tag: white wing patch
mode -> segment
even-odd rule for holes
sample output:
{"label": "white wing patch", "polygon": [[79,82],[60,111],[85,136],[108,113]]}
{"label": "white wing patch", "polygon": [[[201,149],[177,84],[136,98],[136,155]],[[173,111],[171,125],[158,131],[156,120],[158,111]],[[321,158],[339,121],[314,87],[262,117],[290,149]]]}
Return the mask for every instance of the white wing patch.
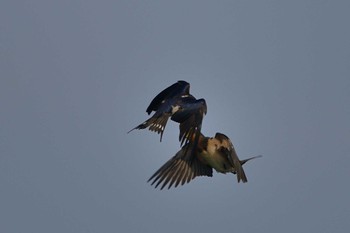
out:
{"label": "white wing patch", "polygon": [[176,113],[180,108],[180,106],[178,105],[174,106],[172,106],[172,114]]}

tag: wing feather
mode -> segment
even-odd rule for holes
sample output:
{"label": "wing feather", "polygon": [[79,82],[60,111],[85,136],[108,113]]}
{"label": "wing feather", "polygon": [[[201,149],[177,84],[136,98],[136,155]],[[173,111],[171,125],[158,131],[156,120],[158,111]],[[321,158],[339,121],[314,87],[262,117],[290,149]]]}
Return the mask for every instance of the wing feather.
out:
{"label": "wing feather", "polygon": [[187,144],[180,149],[177,154],[168,161],[151,176],[148,181],[149,183],[151,180],[151,185],[155,185],[155,189],[160,185],[161,190],[168,185],[168,189],[174,185],[176,188],[181,182],[181,186],[182,185],[189,182],[193,179],[198,176],[212,176],[212,168],[200,162],[196,156],[192,152],[192,144]]}

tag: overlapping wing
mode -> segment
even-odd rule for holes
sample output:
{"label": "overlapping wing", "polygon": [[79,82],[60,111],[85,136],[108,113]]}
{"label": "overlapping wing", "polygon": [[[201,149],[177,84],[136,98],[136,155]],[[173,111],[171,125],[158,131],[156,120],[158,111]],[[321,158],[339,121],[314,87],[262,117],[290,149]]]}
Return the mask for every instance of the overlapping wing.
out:
{"label": "overlapping wing", "polygon": [[171,119],[179,123],[179,127],[180,131],[179,136],[179,140],[182,145],[192,142],[195,149],[198,144],[199,137],[201,133],[202,122],[205,115],[207,111],[206,101],[203,99],[196,100],[193,96],[193,98],[188,98],[184,102],[183,108],[174,114]]}

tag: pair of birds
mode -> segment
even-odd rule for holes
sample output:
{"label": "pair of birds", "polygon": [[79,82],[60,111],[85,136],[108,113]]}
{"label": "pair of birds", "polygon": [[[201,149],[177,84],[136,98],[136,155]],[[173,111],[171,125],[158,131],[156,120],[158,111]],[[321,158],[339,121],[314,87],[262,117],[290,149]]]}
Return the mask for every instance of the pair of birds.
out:
{"label": "pair of birds", "polygon": [[136,129],[148,129],[160,134],[160,142],[162,139],[163,133],[169,118],[173,121],[179,123],[179,140],[182,147],[178,152],[149,178],[148,182],[152,181],[151,185],[155,184],[156,189],[161,184],[160,190],[168,185],[168,189],[174,185],[176,187],[180,184],[182,185],[189,182],[197,176],[212,176],[213,168],[218,172],[223,173],[233,173],[237,175],[237,181],[247,182],[247,178],[243,169],[242,165],[250,160],[262,156],[256,156],[240,161],[230,139],[225,135],[221,133],[216,133],[215,137],[205,137],[201,132],[202,121],[204,116],[207,112],[207,107],[204,99],[197,99],[190,94],[190,84],[185,81],[178,81],[161,92],[152,100],[146,111],[150,115],[154,110],[155,114],[147,120],[129,131],[130,132]]}

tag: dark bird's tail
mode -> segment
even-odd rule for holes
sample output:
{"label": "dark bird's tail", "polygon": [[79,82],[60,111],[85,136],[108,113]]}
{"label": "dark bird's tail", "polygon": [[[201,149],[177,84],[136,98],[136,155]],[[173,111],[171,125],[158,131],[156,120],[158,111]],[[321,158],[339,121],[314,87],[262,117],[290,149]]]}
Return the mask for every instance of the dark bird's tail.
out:
{"label": "dark bird's tail", "polygon": [[145,129],[149,127],[149,130],[157,133],[160,134],[160,142],[162,139],[163,133],[169,117],[169,115],[165,114],[162,115],[158,117],[153,116],[147,120],[129,131],[127,132],[129,133],[134,130],[137,129]]}

